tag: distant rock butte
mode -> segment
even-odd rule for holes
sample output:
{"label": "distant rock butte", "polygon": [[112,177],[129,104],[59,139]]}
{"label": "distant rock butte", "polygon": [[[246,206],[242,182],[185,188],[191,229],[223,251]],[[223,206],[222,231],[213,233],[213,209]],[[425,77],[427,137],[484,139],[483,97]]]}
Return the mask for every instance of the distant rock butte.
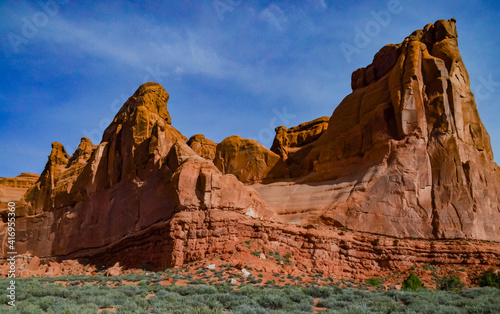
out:
{"label": "distant rock butte", "polygon": [[[171,118],[167,110],[168,93],[157,83],[144,83],[121,108],[97,145],[84,138],[71,157],[60,143],[54,143],[46,166],[39,178],[32,176],[0,179],[0,190],[3,202],[6,188],[29,189],[23,196],[17,193],[17,253],[40,257],[42,262],[69,259],[85,259],[111,266],[118,262],[125,267],[156,269],[180,265],[214,254],[236,252],[238,243],[252,240],[257,251],[291,252],[297,262],[305,267],[353,277],[424,262],[470,265],[492,265],[500,263],[500,235],[499,168],[494,162],[488,134],[480,120],[466,69],[459,54],[455,20],[441,20],[414,32],[400,44],[384,46],[375,56],[372,64],[353,73],[351,81],[353,92],[344,99],[329,118],[324,117],[290,128],[278,127],[271,150],[252,140],[233,135],[217,144],[200,134],[187,139],[171,125]],[[0,237],[7,238],[5,221],[0,226]],[[491,241],[488,245],[467,239]],[[1,255],[5,258],[8,250],[3,245]]]}
{"label": "distant rock butte", "polygon": [[39,177],[39,174],[29,173],[22,173],[15,177],[0,177],[0,202],[5,203],[12,201],[17,201],[23,197],[27,190],[35,184]]}
{"label": "distant rock butte", "polygon": [[9,202],[15,202],[17,206],[18,201],[22,199],[27,190],[35,184],[39,178],[39,174],[27,173],[22,173],[15,177],[0,177],[0,213],[5,221],[7,219],[8,205]]}

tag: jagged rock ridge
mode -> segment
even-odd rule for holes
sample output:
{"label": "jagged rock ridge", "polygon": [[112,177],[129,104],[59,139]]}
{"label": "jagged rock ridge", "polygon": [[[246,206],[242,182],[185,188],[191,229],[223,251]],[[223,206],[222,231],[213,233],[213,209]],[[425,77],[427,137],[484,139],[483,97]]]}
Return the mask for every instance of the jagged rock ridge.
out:
{"label": "jagged rock ridge", "polygon": [[[440,257],[431,252],[437,246],[431,242],[418,250],[374,247],[371,243],[381,237],[435,239],[478,239],[496,241],[500,238],[499,170],[493,159],[488,135],[480,120],[470,88],[467,72],[459,54],[454,20],[441,20],[413,33],[400,44],[383,47],[368,67],[355,71],[352,76],[353,93],[347,96],[328,119],[324,117],[291,128],[279,127],[271,151],[254,141],[231,135],[218,145],[199,134],[189,140],[171,126],[171,119],[167,109],[168,93],[157,83],[144,83],[121,108],[97,145],[84,138],[73,155],[69,156],[60,143],[54,143],[46,167],[37,182],[18,203],[18,251],[49,259],[86,258],[136,267],[157,268],[179,265],[217,251],[233,252],[238,241],[250,238],[256,240],[263,250],[286,249],[303,258],[305,264],[331,271],[364,267],[373,271],[408,263],[407,254],[422,254],[415,257],[419,262]],[[498,263],[500,255],[498,243],[481,252],[478,245],[457,240],[436,245],[450,250],[442,261],[454,263]],[[339,227],[366,233],[355,237],[338,235]],[[0,229],[5,239],[5,223]]]}

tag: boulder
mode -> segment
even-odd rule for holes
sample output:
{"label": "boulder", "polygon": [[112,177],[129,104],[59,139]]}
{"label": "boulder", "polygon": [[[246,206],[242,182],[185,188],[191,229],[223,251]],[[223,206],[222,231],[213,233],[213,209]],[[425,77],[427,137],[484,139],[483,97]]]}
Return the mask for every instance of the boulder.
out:
{"label": "boulder", "polygon": [[285,163],[279,155],[271,151],[252,139],[244,139],[239,136],[234,135],[227,138],[217,145],[216,155],[214,163],[219,170],[225,174],[233,174],[242,182],[259,182],[268,179],[284,178],[286,170]]}
{"label": "boulder", "polygon": [[189,145],[196,153],[197,154],[202,157],[206,159],[213,160],[215,159],[217,144],[212,141],[213,140],[206,139],[204,135],[200,134],[195,134],[197,135],[194,135],[188,140],[187,145]]}
{"label": "boulder", "polygon": [[111,267],[106,270],[104,275],[107,276],[121,276],[123,273],[122,268],[119,263],[116,263],[115,265]]}
{"label": "boulder", "polygon": [[40,258],[36,256],[34,256],[29,263],[25,269],[31,271],[35,271],[39,270],[40,266]]}

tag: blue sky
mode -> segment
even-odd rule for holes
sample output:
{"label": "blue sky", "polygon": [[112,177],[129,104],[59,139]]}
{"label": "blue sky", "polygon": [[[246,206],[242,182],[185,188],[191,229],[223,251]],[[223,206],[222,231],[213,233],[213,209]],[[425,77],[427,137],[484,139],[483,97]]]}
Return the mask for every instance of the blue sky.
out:
{"label": "blue sky", "polygon": [[[500,114],[500,64],[499,1],[427,1],[401,0],[356,2],[319,0],[297,1],[240,1],[236,0],[184,1],[93,1],[55,0],[1,2],[0,53],[4,55],[0,60],[0,176],[15,176],[22,172],[42,173],[53,141],[62,142],[71,155],[84,135],[95,143],[100,141],[103,131],[121,106],[140,84],[149,81],[160,82],[170,95],[168,106],[173,125],[188,137],[200,132],[217,142],[233,134],[255,139],[269,148],[277,125],[290,127],[322,116],[330,116],[335,108],[350,91],[351,72],[370,63],[375,53],[386,44],[400,42],[413,31],[439,19],[456,18],[461,53],[468,70],[481,117],[492,139],[496,162],[500,160],[500,126],[497,121]],[[343,43],[357,49],[347,57],[341,48]],[[364,41],[354,42],[359,30],[367,34]]]}

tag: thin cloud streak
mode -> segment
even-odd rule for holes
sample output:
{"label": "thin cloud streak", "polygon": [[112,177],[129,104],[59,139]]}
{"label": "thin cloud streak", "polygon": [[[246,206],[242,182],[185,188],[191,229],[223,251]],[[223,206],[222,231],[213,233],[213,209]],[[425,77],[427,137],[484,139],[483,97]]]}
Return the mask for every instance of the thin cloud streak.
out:
{"label": "thin cloud streak", "polygon": [[[79,25],[61,18],[57,20],[54,29],[60,30],[55,35],[60,45],[64,45],[66,50],[77,49],[79,54],[84,54],[100,59],[105,63],[131,67],[145,72],[147,66],[152,67],[152,59],[164,69],[170,69],[173,75],[184,75],[189,74],[204,75],[213,79],[218,79],[235,81],[244,89],[260,94],[282,95],[284,91],[291,93],[290,97],[299,98],[317,103],[327,100],[329,95],[322,95],[312,91],[311,87],[303,84],[304,78],[290,76],[286,74],[267,70],[267,63],[264,58],[260,64],[249,64],[225,58],[213,47],[205,46],[198,38],[194,31],[184,30],[184,36],[172,30],[163,36],[174,39],[164,41],[158,38],[154,41],[145,38],[131,44],[137,37],[130,38],[120,30],[125,26],[116,23],[106,28],[108,36],[103,38],[100,25],[95,23],[93,27],[84,29]],[[316,73],[308,73],[308,80],[315,81]],[[317,80],[318,90],[326,90],[321,86],[322,81]],[[146,24],[142,21],[146,28],[155,26]],[[106,39],[113,38],[113,42]],[[50,34],[45,36],[51,38]],[[208,38],[204,38],[205,43]]]}

